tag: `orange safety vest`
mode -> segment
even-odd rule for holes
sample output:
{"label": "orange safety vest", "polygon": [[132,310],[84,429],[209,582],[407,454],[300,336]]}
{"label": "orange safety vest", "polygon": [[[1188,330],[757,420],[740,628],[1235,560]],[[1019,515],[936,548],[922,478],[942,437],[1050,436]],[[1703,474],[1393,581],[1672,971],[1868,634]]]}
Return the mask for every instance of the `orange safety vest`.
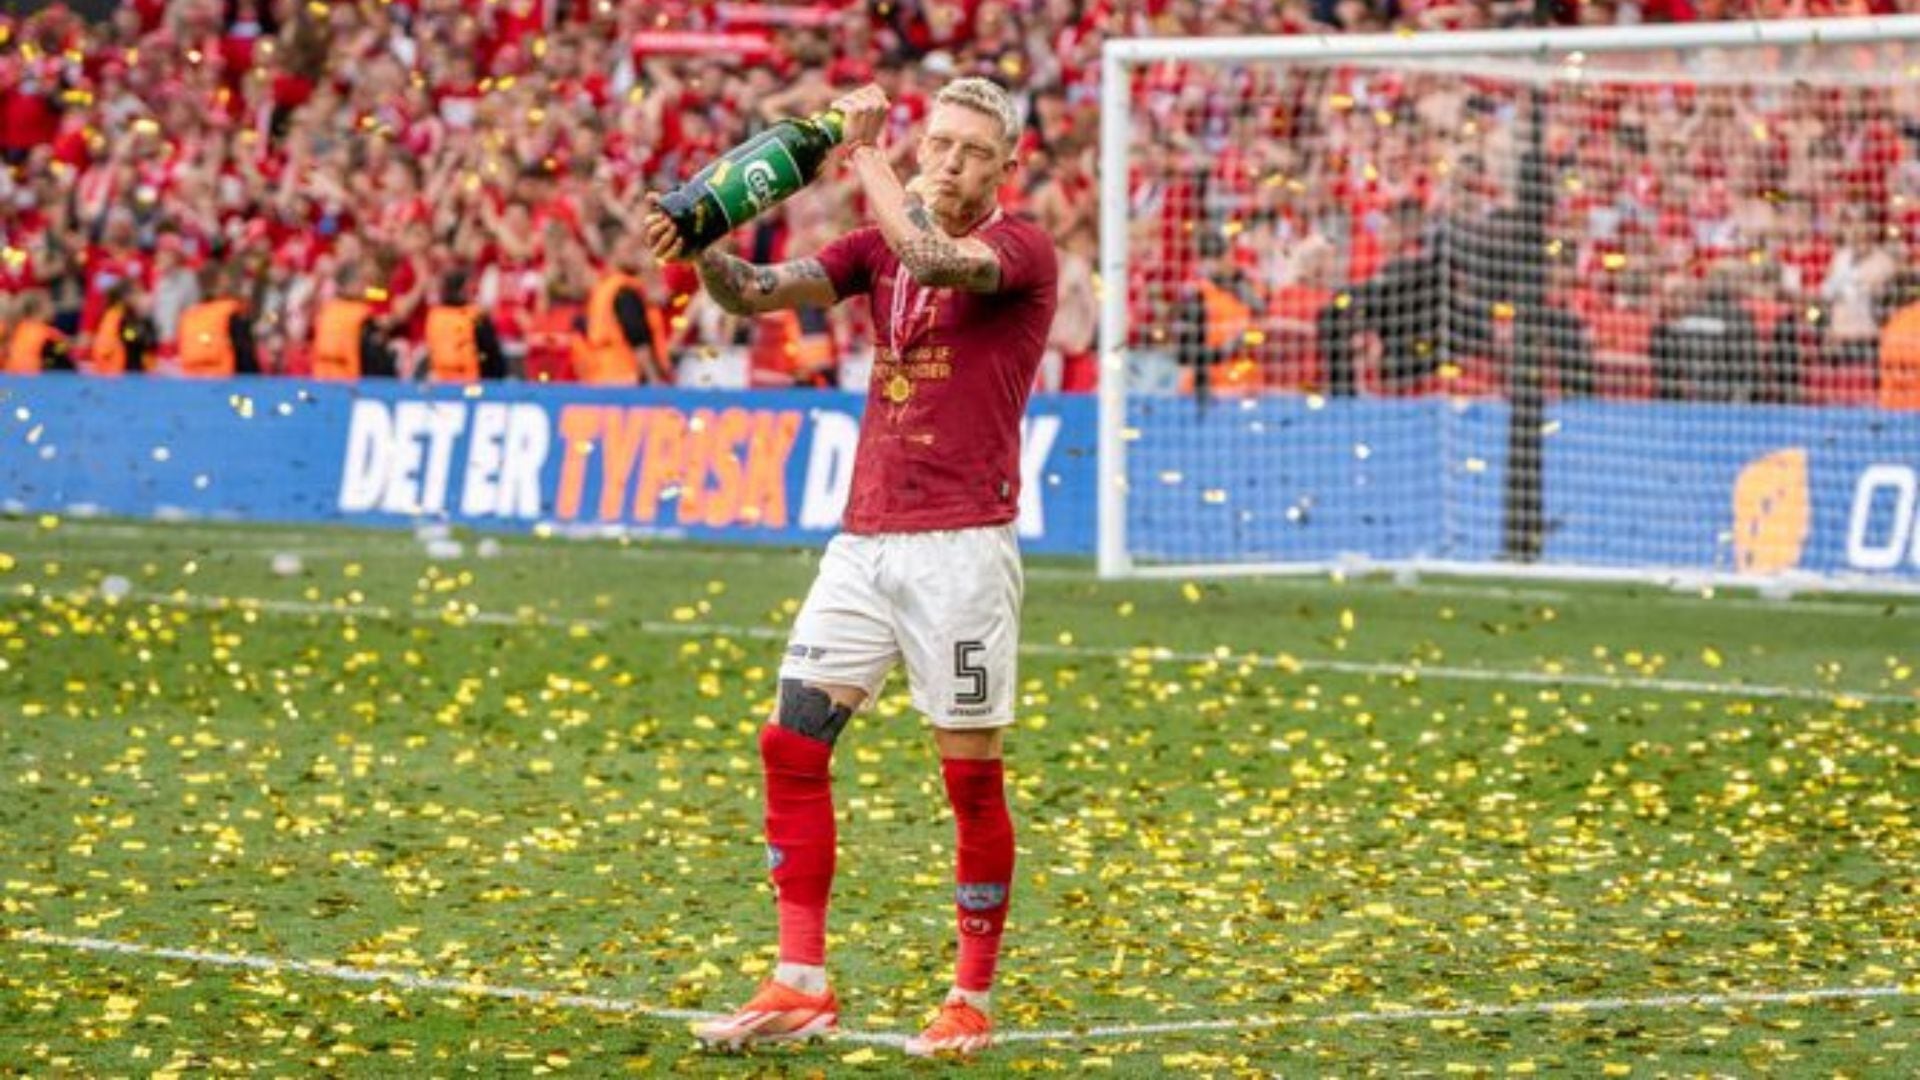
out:
{"label": "orange safety vest", "polygon": [[480,379],[480,358],[476,333],[480,312],[478,306],[435,306],[428,311],[425,327],[430,382],[469,383]]}
{"label": "orange safety vest", "polygon": [[624,337],[615,310],[615,302],[621,289],[630,288],[641,298],[651,338],[651,350],[660,370],[672,374],[666,346],[666,326],[658,311],[647,301],[639,280],[626,275],[610,274],[597,284],[589,299],[586,350],[581,358],[587,362],[579,374],[582,383],[610,385],[634,385],[639,379],[639,370],[630,345]]}
{"label": "orange safety vest", "polygon": [[119,377],[126,372],[128,355],[124,335],[126,310],[124,305],[114,305],[107,310],[97,327],[92,346],[89,374],[103,377]]}
{"label": "orange safety vest", "polygon": [[182,376],[189,378],[232,378],[236,372],[237,357],[230,329],[230,320],[244,310],[242,302],[231,299],[216,299],[195,304],[185,310],[180,317],[177,341],[178,356]]}
{"label": "orange safety vest", "polygon": [[350,381],[359,379],[362,371],[361,337],[364,326],[373,313],[373,306],[365,302],[335,298],[327,302],[322,308],[316,321],[312,362],[313,376],[316,380]]}
{"label": "orange safety vest", "polygon": [[829,371],[834,367],[837,356],[837,346],[831,333],[802,331],[795,346],[794,362],[796,373],[804,376]]}
{"label": "orange safety vest", "polygon": [[1883,409],[1920,411],[1920,302],[1897,309],[1888,319],[1881,332],[1879,350],[1880,377],[1879,404]]}
{"label": "orange safety vest", "polygon": [[749,350],[749,361],[754,384],[765,382],[770,385],[792,382],[799,335],[799,324],[796,313],[789,311],[779,311],[766,314],[755,320]]}
{"label": "orange safety vest", "polygon": [[1210,350],[1240,342],[1252,323],[1252,310],[1236,294],[1207,280],[1201,280],[1200,287],[1205,313],[1205,343]]}
{"label": "orange safety vest", "polygon": [[812,379],[833,368],[837,353],[832,334],[827,331],[810,331],[804,328],[797,312],[789,310],[767,313],[759,318],[749,360],[756,374],[764,374],[775,381],[795,382]]}
{"label": "orange safety vest", "polygon": [[[1199,283],[1205,312],[1205,343],[1209,350],[1241,344],[1253,323],[1253,313],[1247,304],[1230,291],[1204,279]],[[1257,389],[1261,382],[1259,366],[1247,352],[1237,350],[1224,360],[1213,366],[1211,382],[1216,391]]]}
{"label": "orange safety vest", "polygon": [[586,342],[575,327],[583,309],[579,305],[565,304],[552,307],[534,318],[526,333],[525,377],[531,381],[543,382],[576,380],[581,377],[587,367]]}
{"label": "orange safety vest", "polygon": [[42,355],[47,343],[65,341],[64,335],[50,324],[36,320],[21,323],[16,327],[10,340],[6,358],[6,373],[18,375],[28,375],[39,374],[42,370]]}
{"label": "orange safety vest", "polygon": [[1273,317],[1272,337],[1268,343],[1265,368],[1269,383],[1275,382],[1298,389],[1321,386],[1325,381],[1318,340],[1318,315],[1334,297],[1334,292],[1326,287],[1295,284],[1281,287],[1272,295],[1270,311]]}

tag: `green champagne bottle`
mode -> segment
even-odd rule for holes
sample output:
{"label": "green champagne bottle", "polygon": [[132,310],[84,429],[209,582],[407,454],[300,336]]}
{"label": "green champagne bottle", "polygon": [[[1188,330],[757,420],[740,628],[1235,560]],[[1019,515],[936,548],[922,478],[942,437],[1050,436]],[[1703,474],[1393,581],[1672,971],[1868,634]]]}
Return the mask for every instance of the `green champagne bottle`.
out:
{"label": "green champagne bottle", "polygon": [[689,257],[799,191],[817,176],[830,151],[844,139],[844,118],[838,111],[830,110],[806,119],[784,119],[752,138],[726,152],[684,184],[660,198],[660,208],[673,223],[681,239],[684,257]]}

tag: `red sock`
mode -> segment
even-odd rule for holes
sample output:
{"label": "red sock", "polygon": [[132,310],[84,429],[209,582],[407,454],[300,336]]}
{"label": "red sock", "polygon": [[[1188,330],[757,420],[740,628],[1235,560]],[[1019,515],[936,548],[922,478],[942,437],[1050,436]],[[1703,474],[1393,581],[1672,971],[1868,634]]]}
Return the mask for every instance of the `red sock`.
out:
{"label": "red sock", "polygon": [[830,765],[832,746],[771,724],[762,730],[760,744],[766,779],[766,834],[770,870],[778,897],[779,957],[782,962],[820,966],[825,963],[825,925],[835,865],[836,827],[831,790]]}
{"label": "red sock", "polygon": [[984,992],[992,988],[1009,901],[1015,857],[1015,836],[1004,793],[1004,768],[1001,760],[947,760],[943,761],[943,774],[950,803],[955,811],[957,840],[956,887],[958,946],[955,985],[962,990]]}

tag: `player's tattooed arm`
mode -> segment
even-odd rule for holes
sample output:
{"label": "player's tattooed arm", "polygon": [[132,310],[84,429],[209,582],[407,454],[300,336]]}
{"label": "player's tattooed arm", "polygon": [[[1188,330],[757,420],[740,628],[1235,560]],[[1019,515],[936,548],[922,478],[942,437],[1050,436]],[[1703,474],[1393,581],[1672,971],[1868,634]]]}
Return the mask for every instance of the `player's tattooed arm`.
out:
{"label": "player's tattooed arm", "polygon": [[851,159],[868,199],[870,210],[884,239],[913,280],[924,286],[957,288],[969,291],[992,292],[1000,287],[1001,269],[997,252],[978,238],[952,236],[942,227],[913,186],[903,185],[882,153],[870,148],[856,152]]}
{"label": "player's tattooed arm", "polygon": [[[758,287],[770,292],[773,284],[765,279],[770,272],[770,268],[756,268],[740,258],[709,250],[701,254],[696,264],[699,275],[710,297],[724,310],[732,314],[744,316],[755,313],[748,294]],[[756,278],[762,279],[756,284]]]}
{"label": "player's tattooed arm", "polygon": [[738,316],[748,316],[772,311],[804,307],[828,307],[838,300],[824,267],[817,259],[807,258],[769,266],[755,264],[710,248],[698,257],[695,265],[703,284],[712,298],[723,310]]}
{"label": "player's tattooed arm", "polygon": [[955,238],[944,231],[924,204],[911,199],[904,208],[911,231],[896,248],[896,254],[918,283],[929,286],[961,288],[968,291],[991,292],[998,288],[1000,277],[1000,262],[993,249],[973,238]]}

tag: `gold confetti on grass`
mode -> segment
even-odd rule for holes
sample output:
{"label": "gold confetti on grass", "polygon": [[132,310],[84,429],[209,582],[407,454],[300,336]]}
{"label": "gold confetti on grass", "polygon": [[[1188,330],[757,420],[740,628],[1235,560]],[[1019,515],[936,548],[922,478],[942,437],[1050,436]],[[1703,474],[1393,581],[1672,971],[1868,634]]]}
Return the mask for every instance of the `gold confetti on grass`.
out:
{"label": "gold confetti on grass", "polygon": [[[1347,676],[1302,665],[1331,655],[1334,624],[1358,658],[1701,676],[1709,640],[1727,677],[1750,677],[1770,635],[1729,622],[1667,627],[1564,602],[1564,621],[1509,603],[1448,595],[1451,620],[1413,588],[1376,601],[1354,585],[1307,592],[1202,586],[1203,607],[1165,584],[1121,589],[1035,580],[1028,595],[1028,639],[1091,651],[1024,657],[1010,771],[1023,860],[998,1009],[1007,1028],[1190,1016],[1299,1015],[1744,986],[1904,982],[1916,973],[1914,915],[1885,884],[1915,836],[1913,711]],[[109,609],[48,546],[10,545],[35,593],[0,612],[8,727],[0,730],[0,789],[15,817],[0,825],[0,906],[6,920],[228,950],[344,958],[491,984],[548,986],[714,1010],[735,1004],[768,969],[771,916],[759,840],[760,770],[752,739],[771,705],[779,639],[653,636],[636,628],[677,605],[714,604],[692,620],[785,626],[807,574],[735,570],[717,594],[711,562],[649,567],[644,582],[612,551],[511,580],[509,560],[478,570],[361,560],[282,587],[164,538],[138,562],[163,568],[146,589],[273,595],[402,611],[419,601],[539,616],[508,625],[172,609],[134,601]],[[343,994],[306,978],[263,980],[238,995],[229,976],[191,971],[189,987],[110,982],[99,967],[54,977],[8,953],[0,993],[31,1003],[21,983],[57,987],[74,1019],[31,1012],[34,1071],[103,1074],[130,1069],[127,1042],[98,1059],[60,1033],[105,1024],[107,994],[140,997],[122,1022],[152,1054],[137,1071],[218,1057],[270,1071],[375,1071],[368,1063],[484,1060],[591,1074],[679,1063],[678,1035],[635,1017],[597,1032],[594,1021],[393,992]],[[1448,1061],[1498,1074],[1517,1062],[1571,1074],[1687,1057],[1722,1071],[1797,1070],[1869,1015],[1795,1011],[1801,1029],[1769,1029],[1770,1012],[1602,1020],[1581,1015],[1133,1041],[1099,1047],[1123,1071],[1276,1072],[1442,1071]],[[859,1016],[918,1018],[951,979],[951,824],[925,735],[898,680],[848,730],[838,763],[843,868],[832,926],[836,970]],[[1823,648],[1820,679],[1898,679],[1910,659],[1882,637],[1865,652]],[[993,1057],[1008,1072],[1073,1068],[1076,1055],[1020,1045]],[[841,1065],[842,1046],[779,1059],[796,1071]]]}

